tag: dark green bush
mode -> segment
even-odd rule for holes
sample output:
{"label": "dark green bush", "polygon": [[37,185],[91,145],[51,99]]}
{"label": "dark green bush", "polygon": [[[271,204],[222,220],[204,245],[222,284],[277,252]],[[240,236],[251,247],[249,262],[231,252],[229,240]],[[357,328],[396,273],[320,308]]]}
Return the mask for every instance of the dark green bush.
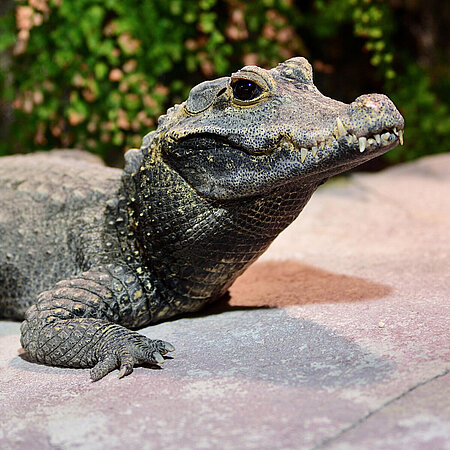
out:
{"label": "dark green bush", "polygon": [[0,155],[56,147],[75,146],[93,151],[114,162],[125,148],[139,146],[142,136],[156,126],[156,119],[170,105],[185,98],[191,86],[205,79],[227,74],[245,64],[271,65],[295,55],[305,55],[313,61],[320,88],[328,95],[348,101],[363,92],[385,90],[396,102],[407,118],[406,138],[412,151],[390,154],[394,160],[416,157],[431,151],[442,151],[450,130],[448,106],[440,98],[434,86],[446,77],[432,78],[428,69],[415,64],[414,48],[404,48],[396,44],[395,34],[399,27],[394,11],[387,2],[366,0],[316,0],[305,5],[288,0],[245,1],[241,0],[162,0],[149,1],[127,0],[21,0],[12,4],[10,11],[0,18],[0,106],[6,113],[12,104],[13,114],[2,117]]}

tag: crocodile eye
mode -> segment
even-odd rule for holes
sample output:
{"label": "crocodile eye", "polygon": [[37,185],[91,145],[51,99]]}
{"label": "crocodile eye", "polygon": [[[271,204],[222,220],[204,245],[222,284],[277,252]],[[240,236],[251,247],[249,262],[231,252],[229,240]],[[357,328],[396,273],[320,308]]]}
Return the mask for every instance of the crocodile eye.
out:
{"label": "crocodile eye", "polygon": [[233,94],[235,99],[243,101],[247,101],[255,99],[259,97],[262,92],[262,88],[256,83],[252,81],[245,79],[238,79],[232,83]]}

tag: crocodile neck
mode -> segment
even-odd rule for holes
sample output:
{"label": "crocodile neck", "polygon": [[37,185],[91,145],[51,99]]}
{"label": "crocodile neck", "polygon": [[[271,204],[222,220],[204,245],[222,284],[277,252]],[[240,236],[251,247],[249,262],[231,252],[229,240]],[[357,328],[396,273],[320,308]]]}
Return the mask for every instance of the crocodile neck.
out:
{"label": "crocodile neck", "polygon": [[146,265],[162,283],[169,296],[182,299],[187,310],[197,309],[206,302],[223,295],[236,278],[263,253],[279,233],[297,217],[319,184],[283,186],[263,196],[218,203],[198,195],[179,174],[160,159],[148,159],[132,177],[133,191],[130,196],[129,211],[129,221],[134,231],[139,249]]}

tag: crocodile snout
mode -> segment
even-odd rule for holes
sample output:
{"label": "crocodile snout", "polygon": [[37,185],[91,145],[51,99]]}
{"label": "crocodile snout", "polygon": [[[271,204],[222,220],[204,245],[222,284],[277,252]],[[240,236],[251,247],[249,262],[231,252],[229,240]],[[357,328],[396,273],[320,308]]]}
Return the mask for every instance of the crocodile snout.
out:
{"label": "crocodile snout", "polygon": [[386,96],[382,94],[366,94],[359,97],[349,105],[349,122],[348,127],[357,137],[364,136],[368,134],[377,134],[390,129],[394,129],[403,130],[404,126],[404,119],[391,100]]}

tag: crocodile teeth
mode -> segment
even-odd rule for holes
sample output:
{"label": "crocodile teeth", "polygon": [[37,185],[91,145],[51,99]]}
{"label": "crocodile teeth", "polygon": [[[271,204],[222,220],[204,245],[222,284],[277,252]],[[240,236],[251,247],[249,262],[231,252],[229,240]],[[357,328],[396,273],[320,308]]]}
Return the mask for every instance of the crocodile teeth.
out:
{"label": "crocodile teeth", "polygon": [[313,158],[317,157],[318,151],[324,151],[325,147],[336,147],[338,138],[345,137],[348,145],[356,143],[358,144],[360,153],[363,153],[367,149],[374,149],[377,145],[382,146],[390,143],[397,135],[400,145],[404,145],[404,131],[399,128],[393,128],[392,131],[387,131],[375,134],[370,137],[366,137],[362,136],[358,138],[355,134],[347,131],[344,126],[341,119],[338,116],[332,135],[330,135],[320,142],[314,142],[312,148],[307,148],[303,147],[300,149],[301,153],[301,163],[305,161],[309,151],[311,151]]}
{"label": "crocodile teeth", "polygon": [[361,153],[365,151],[367,142],[367,139],[365,137],[361,137],[358,139],[359,145],[359,149]]}
{"label": "crocodile teeth", "polygon": [[301,148],[301,161],[303,164],[307,156],[308,152],[309,151],[305,148]]}
{"label": "crocodile teeth", "polygon": [[338,117],[336,120],[336,124],[334,130],[334,134],[337,139],[346,135],[347,135],[347,131],[345,127],[342,122],[342,120]]}

